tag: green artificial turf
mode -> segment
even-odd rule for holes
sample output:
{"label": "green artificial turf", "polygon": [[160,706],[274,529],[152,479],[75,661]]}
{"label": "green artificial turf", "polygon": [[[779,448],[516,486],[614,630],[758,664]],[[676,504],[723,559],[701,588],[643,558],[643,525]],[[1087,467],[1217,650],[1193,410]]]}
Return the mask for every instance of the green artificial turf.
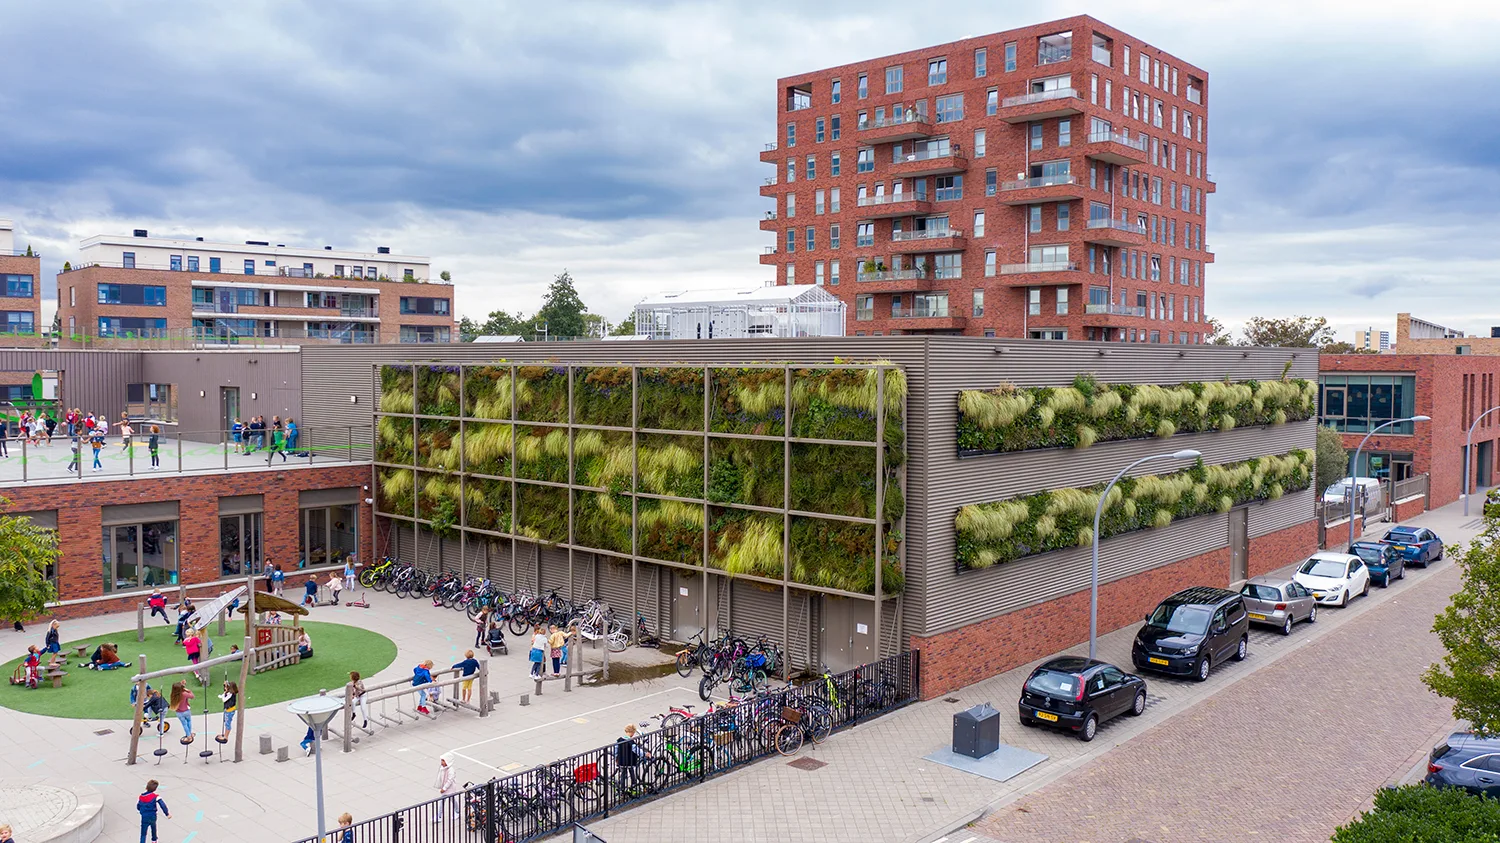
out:
{"label": "green artificial turf", "polygon": [[[175,625],[147,624],[145,642],[137,642],[134,628],[65,644],[61,650],[69,665],[61,688],[54,689],[44,677],[39,688],[30,691],[21,686],[0,686],[0,706],[30,713],[56,717],[95,719],[131,719],[130,678],[140,670],[138,654],[147,654],[149,671],[188,664],[183,648],[174,643]],[[380,634],[350,625],[312,622],[304,624],[314,647],[314,657],[299,664],[251,675],[246,693],[241,696],[241,710],[316,694],[320,689],[339,690],[347,683],[349,670],[357,670],[370,677],[394,661],[397,651],[394,642]],[[237,662],[212,667],[212,681],[206,689],[191,675],[159,678],[148,683],[168,696],[171,682],[185,680],[194,693],[193,710],[201,716],[206,698],[209,712],[222,712],[219,694],[226,679],[238,681],[241,669]],[[131,667],[96,672],[79,666],[80,661],[71,648],[87,643],[88,655],[99,642],[116,642],[121,660],[133,663]],[[215,658],[228,653],[232,644],[243,644],[244,622],[226,625],[226,635],[216,636],[217,624],[209,625]],[[8,678],[25,657],[23,653],[0,668]],[[25,642],[16,637],[8,640],[10,647],[24,649],[32,637],[29,633]],[[39,645],[42,632],[40,626],[35,637]]]}

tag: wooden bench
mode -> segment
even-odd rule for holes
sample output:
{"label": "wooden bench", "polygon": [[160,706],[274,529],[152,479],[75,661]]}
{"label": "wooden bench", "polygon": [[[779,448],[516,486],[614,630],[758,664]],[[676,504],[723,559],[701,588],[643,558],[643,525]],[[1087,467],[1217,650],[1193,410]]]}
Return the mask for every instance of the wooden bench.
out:
{"label": "wooden bench", "polygon": [[56,668],[50,668],[45,670],[45,676],[52,681],[53,688],[60,688],[62,685],[63,677],[67,676],[67,671]]}

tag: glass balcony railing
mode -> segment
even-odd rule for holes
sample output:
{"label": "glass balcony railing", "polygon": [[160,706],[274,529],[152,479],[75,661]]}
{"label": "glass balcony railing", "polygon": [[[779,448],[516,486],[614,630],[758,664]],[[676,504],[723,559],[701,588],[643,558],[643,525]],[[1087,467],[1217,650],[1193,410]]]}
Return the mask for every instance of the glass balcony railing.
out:
{"label": "glass balcony railing", "polygon": [[1076,271],[1080,268],[1078,263],[1069,261],[1044,261],[1016,264],[1005,264],[1000,266],[1000,275],[1012,275],[1072,271]]}
{"label": "glass balcony railing", "polygon": [[1086,228],[1096,230],[1103,229],[1120,231],[1144,236],[1148,233],[1145,227],[1137,223],[1132,223],[1111,218],[1096,218],[1088,220]]}
{"label": "glass balcony railing", "polygon": [[1067,87],[1004,98],[1001,105],[1006,108],[1054,100],[1073,98],[1081,98],[1081,94],[1073,88]]}
{"label": "glass balcony railing", "polygon": [[918,112],[913,109],[906,109],[887,116],[880,116],[862,121],[858,124],[858,130],[876,129],[913,124],[931,126],[931,121],[928,115]]}
{"label": "glass balcony railing", "polygon": [[857,282],[875,282],[917,280],[930,277],[926,269],[901,269],[891,270],[861,271],[857,276]]}
{"label": "glass balcony railing", "polygon": [[1089,303],[1084,310],[1088,314],[1097,314],[1142,317],[1146,316],[1146,307],[1112,304],[1099,304]]}
{"label": "glass balcony railing", "polygon": [[1041,44],[1038,50],[1038,66],[1062,62],[1071,59],[1071,44],[1057,45]]}
{"label": "glass balcony railing", "polygon": [[899,319],[934,318],[949,318],[949,309],[945,300],[937,302],[910,306],[892,307],[891,317]]}
{"label": "glass balcony railing", "polygon": [[1147,152],[1147,142],[1145,137],[1141,136],[1133,139],[1124,134],[1113,132],[1094,132],[1089,134],[1088,143],[1117,143],[1128,147],[1142,153]]}
{"label": "glass balcony railing", "polygon": [[858,207],[875,207],[913,201],[927,201],[927,196],[923,194],[911,193],[896,193],[894,194],[881,194],[858,197],[857,202]]}
{"label": "glass balcony railing", "polygon": [[1003,182],[1001,186],[1002,191],[1018,190],[1052,186],[1078,184],[1077,178],[1069,173],[1062,173],[1042,176],[1027,179]]}
{"label": "glass balcony railing", "polygon": [[962,236],[960,230],[948,228],[892,232],[892,242],[907,242],[947,238],[952,237]]}

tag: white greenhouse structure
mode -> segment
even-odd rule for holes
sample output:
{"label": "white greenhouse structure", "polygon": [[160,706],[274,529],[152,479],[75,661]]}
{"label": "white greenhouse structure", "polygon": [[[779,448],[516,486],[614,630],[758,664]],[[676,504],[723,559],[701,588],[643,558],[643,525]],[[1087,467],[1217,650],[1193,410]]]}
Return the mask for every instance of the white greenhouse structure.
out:
{"label": "white greenhouse structure", "polygon": [[670,292],[649,297],[637,304],[635,311],[636,336],[654,339],[697,339],[763,337],[843,337],[846,332],[846,303],[818,285],[768,286],[752,288]]}

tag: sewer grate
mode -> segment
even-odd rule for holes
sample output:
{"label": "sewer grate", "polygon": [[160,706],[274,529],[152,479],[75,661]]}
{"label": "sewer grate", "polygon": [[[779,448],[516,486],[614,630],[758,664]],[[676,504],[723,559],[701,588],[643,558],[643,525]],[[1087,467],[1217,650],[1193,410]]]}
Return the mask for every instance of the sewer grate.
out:
{"label": "sewer grate", "polygon": [[827,763],[811,758],[800,758],[788,763],[788,766],[798,769],[808,771],[816,770],[821,768],[827,766]]}
{"label": "sewer grate", "polygon": [[100,729],[93,732],[97,736],[103,736],[113,734],[113,729]]}
{"label": "sewer grate", "polygon": [[925,803],[935,803],[936,801],[934,797],[929,797],[923,796],[925,797],[921,797],[921,801]]}
{"label": "sewer grate", "polygon": [[952,704],[960,702],[960,698],[948,697],[943,698],[943,702]]}

